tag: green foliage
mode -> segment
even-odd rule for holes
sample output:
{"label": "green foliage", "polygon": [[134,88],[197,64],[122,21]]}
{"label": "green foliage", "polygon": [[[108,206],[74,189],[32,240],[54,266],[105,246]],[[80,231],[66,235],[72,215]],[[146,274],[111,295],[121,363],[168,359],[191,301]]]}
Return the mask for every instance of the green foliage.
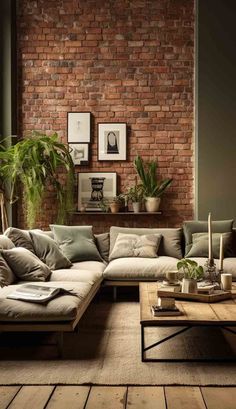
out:
{"label": "green foliage", "polygon": [[168,178],[160,181],[158,181],[157,176],[157,161],[153,161],[144,163],[141,157],[137,156],[134,161],[134,165],[135,169],[141,180],[142,184],[143,193],[145,197],[159,197],[163,194],[167,187],[171,184],[173,179]]}
{"label": "green foliage", "polygon": [[[30,136],[7,148],[1,145],[0,156],[0,176],[7,184],[7,181],[11,183],[10,202],[13,203],[19,199],[18,192],[21,183],[23,187],[24,203],[26,207],[26,218],[29,228],[34,227],[37,216],[40,212],[43,199],[46,188],[51,185],[55,190],[57,194],[58,204],[58,223],[63,223],[67,212],[73,208],[74,172],[74,165],[68,147],[59,141],[57,133],[47,136],[38,132],[33,132]],[[58,173],[64,169],[66,172],[66,179],[63,184],[59,179]]]}
{"label": "green foliage", "polygon": [[191,279],[191,278],[199,280],[199,279],[203,278],[204,274],[204,271],[202,266],[198,266],[198,264],[196,261],[184,258],[177,263],[177,268],[178,270],[182,270],[184,274],[184,277],[187,278]]}
{"label": "green foliage", "polygon": [[143,198],[143,189],[141,185],[139,185],[135,184],[132,188],[131,186],[128,191],[124,194],[127,199],[132,201],[133,202],[141,202]]}

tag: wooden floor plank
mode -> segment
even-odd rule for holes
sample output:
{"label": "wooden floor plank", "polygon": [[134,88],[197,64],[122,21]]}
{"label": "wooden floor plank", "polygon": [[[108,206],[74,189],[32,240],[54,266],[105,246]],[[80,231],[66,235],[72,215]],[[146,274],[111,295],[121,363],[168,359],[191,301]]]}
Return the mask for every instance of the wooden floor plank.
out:
{"label": "wooden floor plank", "polygon": [[88,395],[90,388],[89,386],[58,386],[53,393],[49,402],[46,408],[49,409],[83,409],[85,405]]}
{"label": "wooden floor plank", "polygon": [[12,402],[9,407],[9,409],[43,409],[45,406],[52,392],[54,387],[52,386],[23,386],[21,390],[18,393],[15,398]]}
{"label": "wooden floor plank", "polygon": [[109,408],[116,409],[125,409],[126,403],[126,399],[127,387],[112,387],[94,386],[91,390],[86,407],[86,409],[105,409]]}
{"label": "wooden floor plank", "polygon": [[166,409],[164,391],[164,387],[154,387],[147,386],[143,387],[128,387],[127,405],[127,409]]}
{"label": "wooden floor plank", "polygon": [[0,386],[0,409],[5,409],[9,404],[20,389],[20,386]]}
{"label": "wooden floor plank", "polygon": [[168,409],[206,409],[206,407],[200,391],[199,387],[165,387],[166,400]]}
{"label": "wooden floor plank", "polygon": [[208,409],[235,409],[236,407],[236,388],[234,387],[226,387],[228,388],[221,387],[223,388],[202,387],[201,389],[207,408]]}

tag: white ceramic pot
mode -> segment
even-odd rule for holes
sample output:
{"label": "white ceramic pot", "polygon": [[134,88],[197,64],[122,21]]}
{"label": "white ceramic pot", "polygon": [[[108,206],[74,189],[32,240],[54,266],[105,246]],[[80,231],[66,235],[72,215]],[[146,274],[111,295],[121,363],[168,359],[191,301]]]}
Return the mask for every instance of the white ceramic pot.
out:
{"label": "white ceramic pot", "polygon": [[147,197],[145,203],[145,205],[147,212],[157,212],[159,209],[161,199],[157,197]]}
{"label": "white ceramic pot", "polygon": [[197,293],[197,280],[195,279],[189,278],[191,279],[185,278],[183,278],[182,283],[182,292],[185,293]]}
{"label": "white ceramic pot", "polygon": [[139,213],[141,209],[141,202],[133,202],[132,204],[134,213]]}

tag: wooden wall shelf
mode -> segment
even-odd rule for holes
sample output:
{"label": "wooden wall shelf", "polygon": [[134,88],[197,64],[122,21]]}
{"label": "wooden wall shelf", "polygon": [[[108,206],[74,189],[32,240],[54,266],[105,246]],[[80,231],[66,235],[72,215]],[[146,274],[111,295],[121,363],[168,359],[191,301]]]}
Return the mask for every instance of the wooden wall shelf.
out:
{"label": "wooden wall shelf", "polygon": [[115,213],[107,212],[103,212],[89,211],[85,212],[75,211],[76,212],[71,212],[72,215],[91,216],[95,215],[112,216],[127,215],[131,216],[133,215],[137,216],[142,215],[148,216],[155,215],[161,215],[162,213],[162,211],[154,212],[140,212],[136,213],[129,211],[131,212],[119,212]]}

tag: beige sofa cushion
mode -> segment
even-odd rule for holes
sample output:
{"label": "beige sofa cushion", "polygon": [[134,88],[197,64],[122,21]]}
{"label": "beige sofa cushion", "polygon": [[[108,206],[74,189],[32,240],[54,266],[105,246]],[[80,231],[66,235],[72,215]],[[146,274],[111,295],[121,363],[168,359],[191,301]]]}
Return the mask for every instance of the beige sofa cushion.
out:
{"label": "beige sofa cushion", "polygon": [[87,283],[92,284],[103,281],[103,276],[102,272],[85,270],[79,269],[61,269],[59,270],[52,271],[52,273],[50,279],[51,281],[78,282],[83,282]]}
{"label": "beige sofa cushion", "polygon": [[181,241],[182,233],[182,229],[178,228],[136,228],[122,227],[112,226],[110,229],[110,254],[111,254],[116,240],[119,233],[134,234],[143,235],[154,234],[158,234],[162,235],[162,237],[158,252],[158,256],[167,256],[176,258],[180,259],[182,258]]}
{"label": "beige sofa cushion", "polygon": [[106,263],[95,261],[82,261],[84,262],[79,262],[73,263],[71,269],[84,270],[90,271],[99,272],[103,273],[106,267]]}
{"label": "beige sofa cushion", "polygon": [[157,235],[152,234],[144,235],[128,234],[118,233],[118,235],[112,251],[109,258],[110,261],[114,259],[126,257],[132,257],[153,258],[158,258],[157,253],[161,239],[161,235]]}
{"label": "beige sofa cushion", "polygon": [[32,321],[36,322],[61,321],[70,321],[76,318],[78,310],[83,303],[84,300],[89,294],[92,289],[92,285],[88,283],[84,283],[80,282],[76,283],[60,282],[49,282],[47,283],[40,283],[40,285],[47,286],[59,286],[67,290],[71,290],[78,296],[70,295],[65,295],[59,296],[51,300],[45,305],[16,300],[8,299],[6,297],[17,288],[17,285],[13,285],[0,289],[0,321],[17,322],[23,321],[27,322]]}
{"label": "beige sofa cushion", "polygon": [[170,270],[176,270],[178,259],[166,256],[159,256],[161,257],[149,259],[145,258],[123,258],[112,260],[106,268],[103,275],[104,279],[115,280],[127,281],[132,280],[140,280],[149,281],[162,279],[165,277],[165,273]]}
{"label": "beige sofa cushion", "polygon": [[5,235],[0,235],[0,249],[10,249],[15,247],[14,243],[12,242],[10,238],[9,238]]}

